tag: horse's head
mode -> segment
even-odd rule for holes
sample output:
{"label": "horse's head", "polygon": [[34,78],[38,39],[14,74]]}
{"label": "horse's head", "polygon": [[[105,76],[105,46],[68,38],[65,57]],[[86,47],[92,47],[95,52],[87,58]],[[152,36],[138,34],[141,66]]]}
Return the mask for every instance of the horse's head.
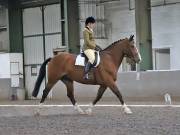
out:
{"label": "horse's head", "polygon": [[128,58],[127,61],[127,62],[131,64],[140,63],[141,61],[141,56],[136,46],[135,45],[134,39],[134,35],[131,35],[127,42],[126,46],[124,50],[124,53],[127,58]]}

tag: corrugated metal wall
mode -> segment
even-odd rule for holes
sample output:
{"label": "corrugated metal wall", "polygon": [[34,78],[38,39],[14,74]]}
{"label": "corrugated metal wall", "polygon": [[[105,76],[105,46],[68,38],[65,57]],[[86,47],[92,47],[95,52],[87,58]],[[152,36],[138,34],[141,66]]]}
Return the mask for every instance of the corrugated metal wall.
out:
{"label": "corrugated metal wall", "polygon": [[46,50],[45,54],[46,52],[46,58],[52,57],[53,55],[53,50],[52,52],[53,49],[59,47],[57,46],[61,45],[61,40],[59,35],[47,35],[45,39],[45,44],[46,42],[45,46]]}
{"label": "corrugated metal wall", "polygon": [[[35,7],[37,8],[28,8],[23,10],[23,26],[24,44],[24,56],[25,74],[25,86],[28,93],[28,97],[30,98],[37,76],[36,75],[38,74],[32,74],[32,72],[35,73],[37,73],[40,67],[40,65],[43,61],[44,60],[43,43],[43,30],[42,11],[40,7]],[[43,90],[45,86],[44,82],[43,81],[39,96],[42,94],[42,90]]]}
{"label": "corrugated metal wall", "polygon": [[45,7],[44,14],[44,19],[45,35],[46,33],[45,38],[45,52],[46,58],[53,56],[53,51],[51,51],[55,48],[57,48],[61,46],[62,45],[61,34],[61,28],[60,19],[61,21],[60,5],[58,4],[54,5],[50,5]]}
{"label": "corrugated metal wall", "polygon": [[[25,86],[28,93],[28,97],[31,98],[31,94],[36,80],[38,75],[40,66],[46,58],[54,56],[53,55],[53,49],[61,46],[61,30],[60,17],[61,19],[60,12],[60,4],[52,4],[54,5],[49,5],[38,7],[31,8],[27,8],[23,10],[23,25],[24,45],[24,54],[25,74]],[[42,93],[45,86],[45,80],[42,84],[38,98],[41,98]],[[53,96],[49,93],[49,97]]]}
{"label": "corrugated metal wall", "polygon": [[152,8],[152,35],[153,39],[152,42],[153,48],[158,49],[169,48],[170,50],[170,69],[180,69],[180,61],[176,58],[179,58],[180,56],[180,52],[179,54],[180,49],[179,42],[180,42],[179,38],[180,32],[180,22],[179,24],[180,18],[180,14],[179,10],[180,8],[180,4],[178,4],[174,5],[160,6]]}
{"label": "corrugated metal wall", "polygon": [[96,40],[96,44],[102,47],[103,48],[107,47],[109,45],[108,40],[108,36],[107,31],[109,27],[107,24],[107,21],[105,17],[105,6],[103,4],[99,4],[100,1],[98,0],[79,0],[79,15],[80,21],[79,19],[80,25],[80,35],[81,41],[80,39],[81,49],[84,43],[83,38],[83,32],[85,25],[85,21],[87,17],[91,16],[95,17],[96,21],[96,26],[94,32]]}
{"label": "corrugated metal wall", "polygon": [[8,31],[8,27],[7,29],[8,25],[8,13],[7,9],[3,6],[0,5],[0,52],[3,51],[8,52],[9,48],[9,38],[8,33],[9,35]]}
{"label": "corrugated metal wall", "polygon": [[42,24],[42,12],[40,7],[35,7],[37,8],[30,8],[24,9],[23,14],[23,35],[26,36],[41,34],[43,33]]}
{"label": "corrugated metal wall", "polygon": [[105,32],[105,20],[104,15],[105,17],[104,12],[104,5],[98,5],[98,1],[96,0],[79,0],[80,22],[80,32],[81,30],[80,36],[82,39],[83,35],[82,37],[82,32],[84,28],[85,19],[90,16],[91,16],[95,17],[96,21],[96,27],[94,31],[95,33],[95,37],[101,39],[106,39],[107,37],[106,33]]}
{"label": "corrugated metal wall", "polygon": [[61,14],[60,5],[58,4],[54,5],[45,6],[44,14],[45,22],[44,21],[45,25],[45,33],[52,33],[59,32],[61,31],[60,18],[61,20],[60,15]]}
{"label": "corrugated metal wall", "polygon": [[25,65],[39,64],[43,62],[44,58],[43,45],[43,37],[41,36],[37,36],[39,37],[32,37],[24,38],[24,52],[25,56],[24,54]]}
{"label": "corrugated metal wall", "polygon": [[[179,38],[180,30],[180,10],[179,12],[180,6],[180,0],[151,0],[151,11],[152,33],[152,44],[153,48],[157,49],[170,48],[170,66],[169,64],[170,69],[180,69],[180,61],[176,58],[180,57],[179,49],[180,50],[179,42],[180,42]],[[125,0],[120,0],[122,1],[109,3],[104,4],[105,6],[105,17],[110,24],[108,28],[108,43],[112,42],[121,38],[127,37],[132,34],[136,34],[135,21],[134,0],[130,0],[131,3],[129,4],[129,1]],[[124,72],[125,71],[131,69],[127,67],[127,64],[124,64],[122,68]],[[169,63],[169,58],[161,59],[163,60],[167,60],[166,63]],[[127,5],[132,5],[129,9]],[[154,62],[155,60],[155,55],[154,57]]]}

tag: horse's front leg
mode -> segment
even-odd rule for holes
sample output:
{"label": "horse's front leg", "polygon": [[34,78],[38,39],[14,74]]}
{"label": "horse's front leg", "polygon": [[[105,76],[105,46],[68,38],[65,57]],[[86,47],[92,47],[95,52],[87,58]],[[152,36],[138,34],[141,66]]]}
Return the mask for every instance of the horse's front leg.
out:
{"label": "horse's front leg", "polygon": [[98,90],[97,95],[93,102],[91,103],[90,103],[89,107],[86,111],[87,114],[90,115],[92,114],[92,110],[94,106],[101,98],[107,87],[108,86],[104,86],[102,84]]}
{"label": "horse's front leg", "polygon": [[116,84],[114,83],[116,82],[112,82],[110,86],[109,86],[112,91],[118,98],[122,105],[122,107],[125,113],[128,114],[132,114],[132,113],[131,109],[127,107],[127,106],[124,102],[122,95],[119,90]]}

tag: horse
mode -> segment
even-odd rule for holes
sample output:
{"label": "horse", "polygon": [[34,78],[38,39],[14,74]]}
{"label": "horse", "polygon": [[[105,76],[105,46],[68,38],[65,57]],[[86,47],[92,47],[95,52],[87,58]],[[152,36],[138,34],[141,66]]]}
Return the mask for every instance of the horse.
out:
{"label": "horse", "polygon": [[[87,114],[91,114],[92,113],[92,109],[101,98],[106,89],[109,87],[112,92],[116,95],[122,105],[124,112],[128,114],[132,113],[131,109],[127,107],[125,103],[121,93],[118,88],[116,83],[118,70],[123,59],[125,57],[129,58],[131,62],[131,64],[140,63],[141,59],[140,53],[135,45],[134,39],[134,35],[133,35],[128,38],[122,39],[121,39],[113,43],[106,48],[100,51],[99,53],[101,60],[99,64],[96,68],[92,68],[91,71],[93,77],[89,79],[85,79],[83,78],[84,72],[84,67],[82,66],[77,66],[76,67],[75,62],[77,55],[66,52],[62,52],[52,58],[49,58],[44,61],[40,68],[39,74],[33,91],[32,94],[33,97],[37,97],[39,90],[41,84],[46,74],[46,65],[48,65],[48,81],[43,92],[42,98],[41,99],[40,104],[43,104],[48,94],[53,86],[60,80],[64,83],[67,88],[67,96],[70,100],[75,110],[82,114],[87,113]],[[88,109],[84,111],[80,107],[77,103],[74,96],[74,91],[73,82],[75,81],[84,84],[100,85],[99,86],[99,87],[96,97],[90,105]]]}

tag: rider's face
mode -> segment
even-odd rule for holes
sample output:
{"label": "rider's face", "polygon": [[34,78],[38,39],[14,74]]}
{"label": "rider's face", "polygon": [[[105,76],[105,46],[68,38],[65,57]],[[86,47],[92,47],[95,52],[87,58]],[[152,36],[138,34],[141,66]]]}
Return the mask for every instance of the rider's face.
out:
{"label": "rider's face", "polygon": [[88,26],[92,29],[96,28],[95,27],[95,23],[89,23],[89,25]]}

